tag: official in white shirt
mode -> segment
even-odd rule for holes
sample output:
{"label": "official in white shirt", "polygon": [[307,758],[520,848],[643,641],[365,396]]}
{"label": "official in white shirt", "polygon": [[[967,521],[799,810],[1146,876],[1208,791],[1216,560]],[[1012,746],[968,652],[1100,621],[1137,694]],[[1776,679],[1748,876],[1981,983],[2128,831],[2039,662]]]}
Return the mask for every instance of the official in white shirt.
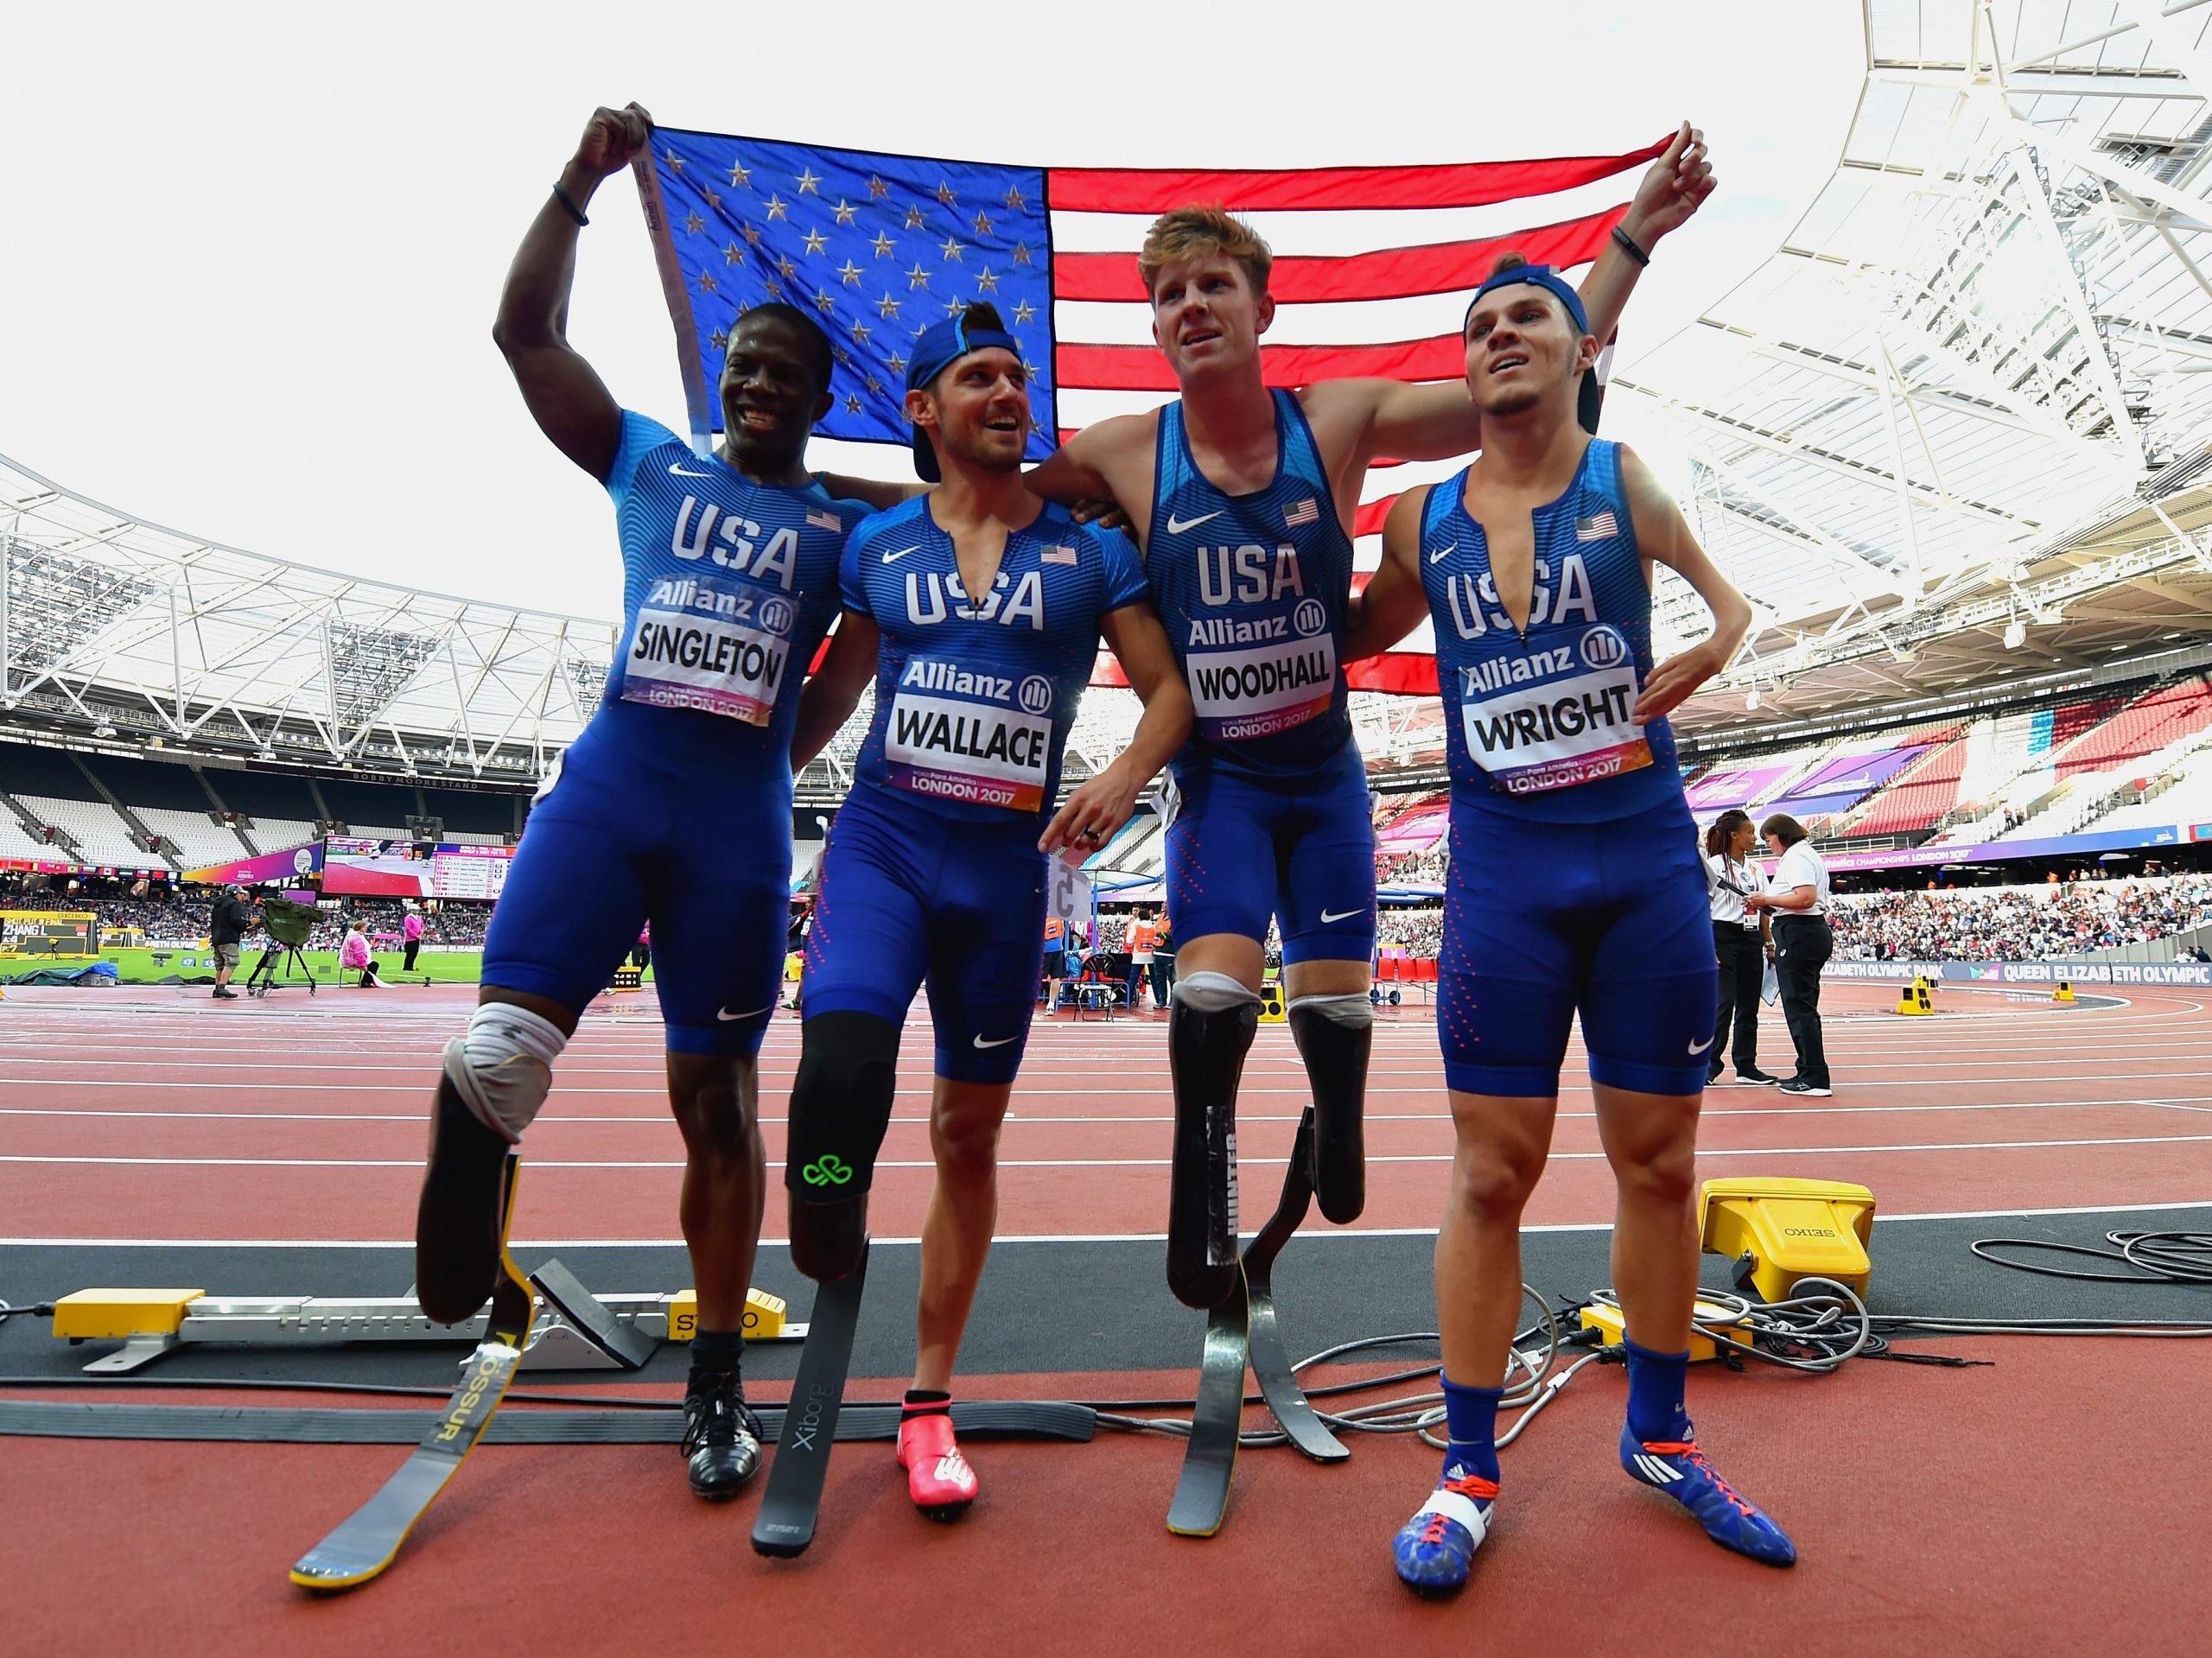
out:
{"label": "official in white shirt", "polygon": [[1758,842],[1749,814],[1735,808],[1723,813],[1707,830],[1703,842],[1719,975],[1717,1017],[1709,1056],[1707,1085],[1719,1082],[1731,1044],[1738,1083],[1771,1086],[1780,1080],[1758,1068],[1756,1057],[1758,1025],[1765,966],[1772,949],[1765,911],[1747,905],[1746,898],[1766,891],[1764,873],[1749,858]]}
{"label": "official in white shirt", "polygon": [[1796,818],[1777,812],[1760,825],[1760,835],[1780,861],[1764,893],[1745,901],[1751,907],[1771,911],[1780,1000],[1796,1053],[1797,1074],[1780,1085],[1783,1094],[1827,1097],[1833,1093],[1818,1007],[1821,969],[1833,953],[1833,936],[1825,913],[1830,890],[1830,873]]}

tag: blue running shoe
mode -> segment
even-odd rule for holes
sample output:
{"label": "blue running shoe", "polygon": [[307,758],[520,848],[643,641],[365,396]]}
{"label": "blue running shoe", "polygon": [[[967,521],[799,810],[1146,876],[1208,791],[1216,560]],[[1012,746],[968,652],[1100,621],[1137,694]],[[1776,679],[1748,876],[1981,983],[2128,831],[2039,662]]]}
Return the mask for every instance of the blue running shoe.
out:
{"label": "blue running shoe", "polygon": [[1795,1546],[1774,1521],[1736,1492],[1710,1465],[1694,1442],[1641,1442],[1624,1426],[1620,1442],[1621,1465],[1632,1477],[1674,1498],[1697,1519],[1709,1537],[1722,1547],[1765,1564],[1784,1566],[1795,1564]]}
{"label": "blue running shoe", "polygon": [[1454,1468],[1451,1468],[1424,1504],[1393,1538],[1393,1556],[1397,1574],[1408,1586],[1424,1597],[1441,1597],[1457,1592],[1469,1579],[1473,1554],[1486,1534],[1489,1515],[1500,1490],[1497,1483]]}

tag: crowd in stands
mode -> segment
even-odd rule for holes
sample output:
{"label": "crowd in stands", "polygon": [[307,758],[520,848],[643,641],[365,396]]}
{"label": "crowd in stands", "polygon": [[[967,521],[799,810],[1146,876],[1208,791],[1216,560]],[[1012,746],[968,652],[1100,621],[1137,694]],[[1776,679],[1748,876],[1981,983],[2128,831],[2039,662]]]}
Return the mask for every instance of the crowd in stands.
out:
{"label": "crowd in stands", "polygon": [[2168,937],[2212,920],[2212,874],[2189,874],[2017,887],[1920,890],[1834,895],[1830,912],[1838,958],[1865,960],[2029,961],[2058,957]]}
{"label": "crowd in stands", "polygon": [[[11,893],[0,898],[0,908],[23,911],[67,911],[95,914],[104,934],[135,928],[149,941],[175,942],[204,937],[208,931],[209,899],[163,894],[159,888],[143,897],[86,898],[50,893]],[[353,921],[362,921],[372,935],[400,933],[404,911],[401,899],[394,898],[350,898],[322,909],[305,949],[336,950]],[[446,901],[435,912],[424,909],[424,943],[480,949],[491,914],[491,905]]]}
{"label": "crowd in stands", "polygon": [[1442,939],[1443,912],[1441,906],[1404,908],[1393,906],[1380,908],[1377,914],[1377,943],[1384,949],[1401,949],[1418,958],[1433,958],[1440,955]]}
{"label": "crowd in stands", "polygon": [[1441,886],[1449,861],[1448,843],[1441,841],[1433,848],[1393,859],[1385,854],[1377,856],[1377,884]]}

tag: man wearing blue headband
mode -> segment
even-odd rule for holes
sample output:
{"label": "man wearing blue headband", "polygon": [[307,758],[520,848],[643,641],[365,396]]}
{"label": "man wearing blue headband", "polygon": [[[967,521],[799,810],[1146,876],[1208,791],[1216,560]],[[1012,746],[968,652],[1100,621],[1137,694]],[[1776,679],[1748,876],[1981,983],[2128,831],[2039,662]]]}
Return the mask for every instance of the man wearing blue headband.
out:
{"label": "man wearing blue headband", "polygon": [[[1345,630],[1354,617],[1351,528],[1367,467],[1380,456],[1434,461],[1468,453],[1480,443],[1484,422],[1463,387],[1348,378],[1271,392],[1262,377],[1258,341],[1275,314],[1267,284],[1273,256],[1250,227],[1220,208],[1192,207],[1156,220],[1138,263],[1153,307],[1154,338],[1176,374],[1181,397],[1162,409],[1090,425],[1032,473],[1032,487],[1058,501],[1111,497],[1139,530],[1154,596],[1195,699],[1194,735],[1173,766],[1182,808],[1168,835],[1167,907],[1179,952],[1168,1036],[1176,1102],[1166,1267],[1172,1291],[1189,1305],[1213,1307],[1234,1293],[1240,1268],[1233,1197],[1236,1098],[1255,1022],[1270,916],[1279,919],[1291,1027],[1309,1074],[1318,1121],[1313,1183],[1324,1217],[1342,1225],[1363,1209],[1363,1096],[1372,1032],[1370,997],[1375,934],[1373,840],[1364,766],[1352,735],[1343,661]],[[1687,124],[1649,171],[1588,283],[1592,326],[1609,335],[1652,243],[1687,219],[1713,187],[1700,139]]]}
{"label": "man wearing blue headband", "polygon": [[[936,1176],[922,1229],[918,1362],[898,1444],[913,1502],[936,1519],[962,1513],[976,1496],[976,1477],[955,1444],[949,1412],[952,1369],[996,1219],[996,1143],[1028,1032],[1040,975],[1048,856],[1060,848],[1086,857],[1128,821],[1141,791],[1187,737],[1191,708],[1133,547],[1122,532],[1082,524],[1026,490],[1021,467],[1032,422],[1022,351],[992,306],[978,304],[929,328],[914,342],[906,384],[917,473],[937,487],[866,522],[848,543],[840,574],[843,609],[830,655],[804,695],[791,759],[802,766],[836,730],[872,679],[875,702],[851,791],[830,833],[805,966],[802,1055],[791,1098],[786,1165],[793,1262],[817,1280],[842,1277],[860,1266],[874,1162],[892,1112],[900,1026],[917,990],[926,985],[936,1038],[935,1081],[929,1121]],[[1053,812],[1065,746],[1103,633],[1146,708],[1128,746]]]}
{"label": "man wearing blue headband", "polygon": [[[1438,1020],[1456,1136],[1452,1186],[1434,1263],[1449,1445],[1439,1484],[1393,1541],[1398,1574],[1420,1593],[1451,1592],[1465,1583],[1499,1492],[1496,1420],[1522,1295],[1518,1236],[1522,1210],[1547,1162],[1570,1024],[1580,1015],[1599,1140],[1617,1178],[1612,1278],[1625,1317],[1629,1399],[1618,1452],[1625,1472],[1683,1504],[1719,1544],[1769,1565],[1795,1560],[1789,1538],[1717,1474],[1699,1450],[1683,1400],[1699,1257],[1693,1165],[1717,980],[1704,878],[1666,714],[1725,667],[1745,636],[1751,609],[1694,540],[1675,505],[1632,451],[1585,433],[1574,419],[1578,381],[1598,352],[1576,295],[1548,268],[1502,268],[1479,289],[1465,322],[1466,384],[1484,422],[1484,451],[1455,480],[1402,494],[1385,524],[1384,556],[1346,650],[1354,658],[1384,648],[1432,618],[1452,791]],[[1708,638],[1654,667],[1650,620],[1654,562],[1672,568],[1708,603],[1715,620]]]}

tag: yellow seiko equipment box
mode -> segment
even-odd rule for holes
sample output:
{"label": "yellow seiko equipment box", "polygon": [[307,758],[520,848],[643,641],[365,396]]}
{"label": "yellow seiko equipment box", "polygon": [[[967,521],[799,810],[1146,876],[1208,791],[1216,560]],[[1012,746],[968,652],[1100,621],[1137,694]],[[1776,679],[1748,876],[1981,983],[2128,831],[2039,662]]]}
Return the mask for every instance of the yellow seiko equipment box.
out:
{"label": "yellow seiko equipment box", "polygon": [[1871,1273],[1868,1250],[1876,1203],[1869,1188],[1847,1183],[1786,1178],[1745,1178],[1707,1180],[1701,1188],[1699,1228],[1704,1251],[1750,1263],[1745,1288],[1770,1303],[1789,1299],[1799,1279],[1819,1276],[1844,1284],[1863,1298]]}

